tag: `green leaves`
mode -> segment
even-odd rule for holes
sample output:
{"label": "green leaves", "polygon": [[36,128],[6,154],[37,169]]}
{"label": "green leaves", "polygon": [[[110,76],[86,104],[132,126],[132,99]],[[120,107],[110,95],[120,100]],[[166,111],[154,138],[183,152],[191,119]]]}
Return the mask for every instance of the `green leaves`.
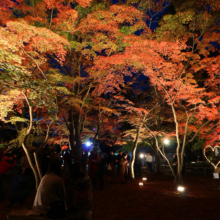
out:
{"label": "green leaves", "polygon": [[15,123],[19,122],[28,122],[29,120],[25,118],[23,118],[16,116],[12,116],[12,118],[11,116],[9,120],[7,120],[7,123],[17,124]]}
{"label": "green leaves", "polygon": [[196,143],[194,143],[191,149],[191,151],[195,151],[201,149],[203,149],[205,142],[205,140],[203,140],[199,138],[198,138]]}

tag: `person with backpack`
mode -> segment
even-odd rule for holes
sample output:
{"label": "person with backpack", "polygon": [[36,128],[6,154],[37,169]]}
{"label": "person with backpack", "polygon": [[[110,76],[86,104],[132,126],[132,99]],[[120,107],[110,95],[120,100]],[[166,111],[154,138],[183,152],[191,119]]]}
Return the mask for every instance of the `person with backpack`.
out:
{"label": "person with backpack", "polygon": [[82,172],[81,167],[79,163],[74,163],[71,168],[71,174],[70,178],[67,182],[66,189],[67,195],[66,200],[66,204],[68,209],[67,214],[68,218],[76,220],[87,220],[91,219],[92,212],[92,208],[93,192],[92,183],[89,176],[86,175]]}

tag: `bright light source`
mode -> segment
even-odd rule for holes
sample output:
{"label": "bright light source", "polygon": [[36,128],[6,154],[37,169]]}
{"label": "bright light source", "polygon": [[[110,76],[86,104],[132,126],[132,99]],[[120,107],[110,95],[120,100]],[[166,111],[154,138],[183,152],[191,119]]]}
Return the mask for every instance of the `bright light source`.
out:
{"label": "bright light source", "polygon": [[147,181],[147,178],[145,177],[141,179],[144,181]]}
{"label": "bright light source", "polygon": [[61,157],[62,158],[63,158],[62,154]]}
{"label": "bright light source", "polygon": [[85,143],[87,147],[91,146],[93,144],[89,141],[88,141]]}
{"label": "bright light source", "polygon": [[139,182],[139,186],[143,186],[143,182]]}
{"label": "bright light source", "polygon": [[196,162],[192,162],[190,163],[194,163]]}
{"label": "bright light source", "polygon": [[169,142],[169,139],[164,139],[164,144],[167,144],[165,145],[169,144],[170,140]]}
{"label": "bright light source", "polygon": [[144,154],[140,154],[140,158],[144,158]]}
{"label": "bright light source", "polygon": [[177,190],[180,192],[184,192],[185,188],[181,186],[178,186]]}

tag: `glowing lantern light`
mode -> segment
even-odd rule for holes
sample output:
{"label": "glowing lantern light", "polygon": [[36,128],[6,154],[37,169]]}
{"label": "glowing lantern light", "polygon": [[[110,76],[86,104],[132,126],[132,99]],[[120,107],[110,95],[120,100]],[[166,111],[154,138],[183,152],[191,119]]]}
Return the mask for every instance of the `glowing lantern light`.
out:
{"label": "glowing lantern light", "polygon": [[147,181],[147,178],[145,177],[142,178],[143,181]]}
{"label": "glowing lantern light", "polygon": [[143,182],[139,182],[139,186],[143,186]]}

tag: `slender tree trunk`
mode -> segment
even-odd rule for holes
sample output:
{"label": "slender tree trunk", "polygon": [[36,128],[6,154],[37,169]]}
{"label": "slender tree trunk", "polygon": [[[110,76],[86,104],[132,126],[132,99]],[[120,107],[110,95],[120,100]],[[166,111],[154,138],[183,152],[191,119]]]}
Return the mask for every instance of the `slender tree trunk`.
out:
{"label": "slender tree trunk", "polygon": [[167,162],[175,179],[176,181],[176,176],[173,170],[172,166],[170,162],[164,153],[160,150],[159,145],[157,139],[157,138],[153,132],[146,126],[147,129],[150,133],[151,131],[151,133],[155,140],[155,142],[157,149],[161,155],[162,155]]}
{"label": "slender tree trunk", "polygon": [[52,119],[47,129],[47,133],[46,134],[45,139],[39,148],[44,148],[45,147],[47,143],[49,138],[49,134],[51,129],[52,124],[53,126],[54,120]]}
{"label": "slender tree trunk", "polygon": [[133,150],[132,149],[132,154],[131,169],[131,175],[132,179],[135,179],[134,168],[135,159],[136,151],[138,144],[138,140],[140,135],[140,131],[143,123],[141,123],[141,124],[137,130],[136,138]]}
{"label": "slender tree trunk", "polygon": [[81,134],[80,130],[81,132],[80,119],[80,114],[78,114],[74,116],[74,120],[75,136],[75,144],[74,153],[73,157],[75,162],[81,163],[81,159],[82,147]]}
{"label": "slender tree trunk", "polygon": [[132,153],[131,169],[131,176],[133,180],[135,178],[134,171],[134,167],[135,159],[136,151],[138,144],[138,140],[140,135],[141,129],[145,121],[147,115],[145,113],[144,117],[137,130],[137,133],[135,142],[134,147]]}
{"label": "slender tree trunk", "polygon": [[39,158],[40,154],[39,152],[41,152],[42,148],[44,148],[45,147],[47,143],[49,138],[49,134],[51,127],[54,122],[54,120],[52,120],[49,125],[47,129],[47,133],[46,134],[45,139],[41,145],[37,150],[35,154],[34,152],[34,158],[37,170],[39,174],[40,180],[41,182],[42,176],[43,178],[41,166],[39,162]]}
{"label": "slender tree trunk", "polygon": [[75,140],[74,135],[74,130],[73,119],[73,115],[72,110],[69,110],[69,118],[68,122],[69,136],[69,143],[71,150],[71,157],[74,158],[74,151],[75,147],[74,138]]}
{"label": "slender tree trunk", "polygon": [[38,157],[36,153],[34,151],[34,156],[36,167],[38,171],[40,179],[39,182],[41,181],[42,177],[42,173],[40,165],[38,162]]}
{"label": "slender tree trunk", "polygon": [[88,155],[88,151],[85,151],[85,157],[82,165],[84,174],[86,174],[87,169]]}
{"label": "slender tree trunk", "polygon": [[154,138],[153,147],[152,145],[154,155],[155,157],[156,169],[157,173],[161,173],[161,164],[158,152],[158,149],[157,148],[155,139]]}
{"label": "slender tree trunk", "polygon": [[37,172],[32,161],[29,153],[23,141],[22,146],[24,151],[26,155],[30,166],[34,174],[35,178],[35,185],[36,191],[39,185],[39,177]]}
{"label": "slender tree trunk", "polygon": [[176,132],[177,148],[176,150],[177,154],[177,168],[176,181],[179,182],[180,182],[182,177],[181,160],[180,145],[179,130],[179,125],[177,119],[175,108],[172,100],[171,104],[172,112],[173,112],[174,120],[176,127]]}
{"label": "slender tree trunk", "polygon": [[26,99],[29,109],[30,120],[28,129],[27,130],[26,134],[22,143],[22,146],[24,151],[26,155],[30,166],[34,174],[35,178],[35,186],[37,190],[39,183],[39,177],[37,172],[32,161],[29,153],[26,146],[25,145],[27,139],[32,129],[33,123],[33,107],[31,106],[30,105],[27,97],[25,93],[23,93]]}

